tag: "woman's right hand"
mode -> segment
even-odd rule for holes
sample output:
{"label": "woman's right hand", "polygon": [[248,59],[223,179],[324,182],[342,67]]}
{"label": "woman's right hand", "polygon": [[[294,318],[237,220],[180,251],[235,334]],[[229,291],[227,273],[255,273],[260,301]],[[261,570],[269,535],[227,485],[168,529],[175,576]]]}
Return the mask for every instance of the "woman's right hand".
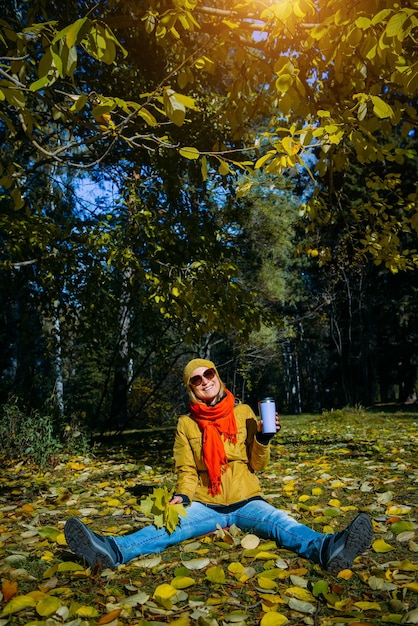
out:
{"label": "woman's right hand", "polygon": [[180,496],[179,495],[175,495],[169,503],[170,505],[179,504],[183,503],[183,498]]}

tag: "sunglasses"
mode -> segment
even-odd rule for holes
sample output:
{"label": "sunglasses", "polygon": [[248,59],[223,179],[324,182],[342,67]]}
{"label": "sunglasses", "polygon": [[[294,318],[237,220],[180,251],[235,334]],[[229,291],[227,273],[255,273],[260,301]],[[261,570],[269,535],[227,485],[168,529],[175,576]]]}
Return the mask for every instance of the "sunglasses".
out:
{"label": "sunglasses", "polygon": [[216,372],[213,368],[209,368],[201,375],[196,375],[190,378],[190,383],[194,386],[200,386],[202,383],[204,378],[209,381],[214,380],[212,379],[216,376]]}

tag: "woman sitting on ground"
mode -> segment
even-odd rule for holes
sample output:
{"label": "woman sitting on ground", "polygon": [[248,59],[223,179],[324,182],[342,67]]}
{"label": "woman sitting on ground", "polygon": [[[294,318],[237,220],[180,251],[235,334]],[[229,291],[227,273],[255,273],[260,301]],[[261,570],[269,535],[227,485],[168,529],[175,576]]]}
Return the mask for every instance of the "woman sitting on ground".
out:
{"label": "woman sitting on ground", "polygon": [[[251,532],[262,538],[275,540],[278,546],[288,549],[334,573],[350,568],[355,558],[370,546],[372,538],[372,524],[368,515],[360,513],[346,529],[335,534],[320,534],[269,503],[263,498],[256,472],[265,469],[270,457],[270,441],[273,435],[262,433],[262,422],[257,420],[251,408],[245,404],[239,404],[221,380],[214,363],[204,359],[194,359],[187,364],[184,371],[184,379],[190,398],[190,414],[179,417],[174,446],[174,458],[177,475],[177,488],[170,504],[182,503],[187,509],[187,517],[181,517],[177,527],[170,535],[165,528],[158,528],[151,524],[127,535],[111,537],[96,534],[76,518],[69,519],[64,528],[67,544],[74,553],[85,559],[89,566],[114,567],[141,555],[160,552],[170,545],[234,525],[246,532]],[[276,417],[278,430],[280,425]]]}

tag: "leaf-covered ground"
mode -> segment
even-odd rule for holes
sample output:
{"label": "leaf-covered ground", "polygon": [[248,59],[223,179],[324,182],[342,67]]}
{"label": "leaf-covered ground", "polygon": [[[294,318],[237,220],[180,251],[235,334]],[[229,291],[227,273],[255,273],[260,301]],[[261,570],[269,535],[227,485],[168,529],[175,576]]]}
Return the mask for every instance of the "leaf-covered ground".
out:
{"label": "leaf-covered ground", "polygon": [[322,416],[282,417],[282,433],[273,440],[271,465],[260,477],[267,500],[321,532],[342,530],[360,510],[372,515],[375,534],[372,548],[356,560],[353,568],[334,576],[292,553],[233,528],[175,546],[158,555],[139,558],[114,570],[91,571],[67,549],[62,529],[67,518],[75,515],[103,534],[127,533],[148,523],[139,509],[139,500],[156,486],[174,486],[171,455],[173,432],[129,436],[123,444],[96,447],[89,456],[57,459],[56,464],[43,472],[21,461],[3,462],[0,477],[0,625],[84,626],[93,624],[130,625],[220,626],[241,625],[279,626],[283,624],[313,626],[418,623],[418,593],[417,412],[392,414],[336,411]]}

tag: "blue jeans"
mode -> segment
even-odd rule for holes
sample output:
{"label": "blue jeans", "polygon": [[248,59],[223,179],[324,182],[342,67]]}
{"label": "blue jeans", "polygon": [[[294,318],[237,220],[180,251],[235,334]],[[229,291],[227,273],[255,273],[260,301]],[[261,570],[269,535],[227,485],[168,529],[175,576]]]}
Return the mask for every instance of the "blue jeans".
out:
{"label": "blue jeans", "polygon": [[231,513],[220,513],[198,502],[193,502],[187,509],[187,517],[180,517],[179,525],[170,535],[165,528],[159,529],[153,525],[149,525],[133,533],[123,536],[113,537],[122,556],[121,563],[125,563],[140,555],[158,553],[171,545],[207,534],[216,530],[218,525],[223,528],[235,525],[243,531],[253,533],[262,538],[276,541],[279,546],[293,551],[299,555],[320,564],[320,551],[326,535],[317,532],[298,522],[283,511],[262,500],[252,500]]}

